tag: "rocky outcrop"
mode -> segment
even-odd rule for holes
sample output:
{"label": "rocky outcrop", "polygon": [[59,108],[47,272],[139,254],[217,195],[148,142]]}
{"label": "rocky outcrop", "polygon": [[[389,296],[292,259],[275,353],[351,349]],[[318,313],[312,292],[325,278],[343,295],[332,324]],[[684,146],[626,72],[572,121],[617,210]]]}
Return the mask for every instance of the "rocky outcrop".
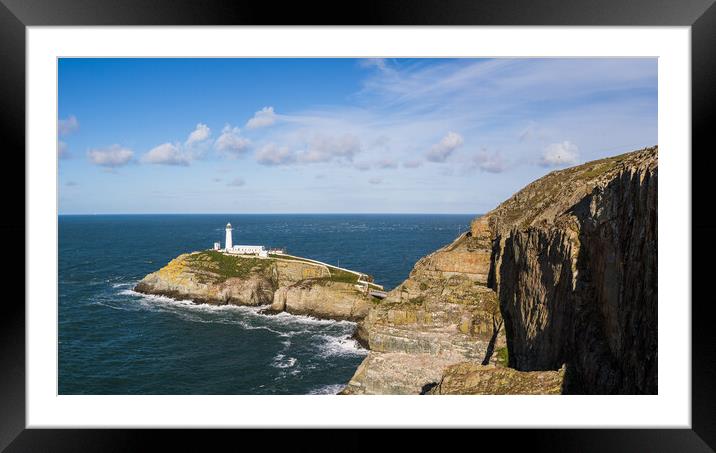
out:
{"label": "rocky outcrop", "polygon": [[[470,230],[451,244],[420,260],[406,281],[388,295],[384,302],[372,308],[358,329],[358,338],[372,350],[343,393],[410,393],[439,382],[438,392],[528,393],[531,375],[550,383],[539,392],[552,393],[557,388],[556,373],[563,393],[657,393],[657,211],[658,149],[654,147],[553,172],[531,184],[484,216],[473,220]],[[506,343],[510,369],[489,368],[495,361],[493,351]],[[445,371],[443,378],[433,381],[436,375]],[[471,365],[457,365],[467,360]]]}
{"label": "rocky outcrop", "polygon": [[438,381],[445,366],[463,361],[472,360],[488,363],[492,360],[494,349],[504,346],[505,340],[496,292],[485,286],[490,262],[489,243],[467,235],[462,235],[451,244],[420,260],[415,266],[408,279],[389,293],[383,301],[373,306],[363,321],[358,324],[357,337],[371,352],[343,392],[353,394],[395,393],[400,394],[418,394],[424,386]]}
{"label": "rocky outcrop", "polygon": [[163,295],[177,299],[189,299],[199,303],[246,305],[264,305],[272,302],[274,289],[277,285],[277,276],[275,268],[267,265],[250,263],[251,267],[243,277],[222,276],[219,271],[213,272],[210,266],[204,265],[204,261],[198,259],[198,254],[182,254],[168,263],[165,267],[144,277],[135,287],[136,291],[149,294]]}
{"label": "rocky outcrop", "polygon": [[460,358],[455,355],[436,355],[424,353],[380,352],[370,352],[358,368],[349,382],[339,394],[346,395],[377,394],[419,394],[423,393],[442,378],[444,369],[451,364],[459,362]]}
{"label": "rocky outcrop", "polygon": [[280,287],[274,294],[270,310],[277,312],[284,311],[294,314],[307,314],[321,318],[343,319],[357,321],[364,318],[372,305],[370,296],[357,292],[353,284],[341,282],[302,280],[294,284]]}
{"label": "rocky outcrop", "polygon": [[309,315],[321,318],[358,321],[367,314],[372,298],[356,288],[354,284],[341,281],[333,281],[331,271],[325,266],[296,259],[264,258],[245,256],[228,256],[212,250],[180,255],[158,271],[148,274],[136,285],[135,290],[142,293],[168,296],[177,299],[188,299],[198,303],[244,305],[270,305],[269,312],[286,311],[292,313]]}
{"label": "rocky outcrop", "polygon": [[564,370],[523,372],[510,368],[492,365],[484,365],[473,362],[465,362],[449,366],[444,370],[440,381],[424,393],[434,395],[448,395],[452,394],[465,395],[518,395],[541,394],[561,394],[564,377]]}

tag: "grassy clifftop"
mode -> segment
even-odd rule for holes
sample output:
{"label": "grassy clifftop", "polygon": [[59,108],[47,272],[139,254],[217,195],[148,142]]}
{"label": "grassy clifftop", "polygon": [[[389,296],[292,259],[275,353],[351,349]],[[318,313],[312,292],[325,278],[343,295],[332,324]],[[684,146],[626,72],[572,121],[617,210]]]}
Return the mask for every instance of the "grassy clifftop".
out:
{"label": "grassy clifftop", "polygon": [[272,265],[272,260],[263,259],[251,257],[245,257],[229,256],[217,251],[212,250],[199,252],[188,255],[186,260],[188,265],[195,269],[209,273],[216,274],[219,278],[224,280],[235,277],[244,278],[255,272],[261,272],[266,270]]}

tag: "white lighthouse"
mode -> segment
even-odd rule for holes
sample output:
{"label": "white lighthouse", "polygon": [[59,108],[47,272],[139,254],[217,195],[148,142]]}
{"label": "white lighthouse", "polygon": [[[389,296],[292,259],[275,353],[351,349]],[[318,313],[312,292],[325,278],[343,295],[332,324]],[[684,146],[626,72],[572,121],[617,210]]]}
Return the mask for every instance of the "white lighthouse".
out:
{"label": "white lighthouse", "polygon": [[232,237],[232,227],[230,223],[227,223],[226,227],[225,244],[225,250],[228,251],[232,249],[233,248]]}

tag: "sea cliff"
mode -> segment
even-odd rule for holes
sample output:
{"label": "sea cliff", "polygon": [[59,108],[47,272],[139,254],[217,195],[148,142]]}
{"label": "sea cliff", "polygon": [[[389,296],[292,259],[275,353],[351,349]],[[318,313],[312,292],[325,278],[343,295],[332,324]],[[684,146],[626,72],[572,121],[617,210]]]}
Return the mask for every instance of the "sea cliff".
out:
{"label": "sea cliff", "polygon": [[358,279],[357,275],[308,260],[303,260],[297,257],[277,255],[267,258],[226,254],[212,250],[182,254],[157,271],[146,275],[135,287],[135,291],[148,294],[162,295],[178,299],[189,299],[199,303],[222,305],[263,305],[270,306],[266,311],[309,315],[321,318],[358,321],[366,315],[372,303],[372,297],[356,286]]}
{"label": "sea cliff", "polygon": [[472,222],[471,229],[451,244],[418,261],[407,280],[390,292],[383,303],[373,306],[358,328],[357,336],[371,351],[342,392],[346,394],[416,393],[600,393],[656,394],[657,388],[657,210],[658,148],[653,147],[553,172],[525,187],[492,211]]}

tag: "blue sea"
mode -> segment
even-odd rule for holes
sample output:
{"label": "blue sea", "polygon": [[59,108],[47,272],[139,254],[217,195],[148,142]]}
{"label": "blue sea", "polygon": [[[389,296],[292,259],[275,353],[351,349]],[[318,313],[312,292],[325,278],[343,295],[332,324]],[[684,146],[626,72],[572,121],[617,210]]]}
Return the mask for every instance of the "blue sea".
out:
{"label": "blue sea", "polygon": [[404,281],[417,260],[451,241],[468,227],[473,215],[101,215],[59,216],[59,394],[336,394],[350,378],[367,352],[351,339],[356,323],[324,320],[287,314],[263,315],[257,307],[212,306],[135,293],[131,288],[146,274],[156,270],[181,253],[209,248],[217,241],[223,242],[226,222],[232,223],[234,242],[286,248],[287,252],[365,272],[389,290]]}

